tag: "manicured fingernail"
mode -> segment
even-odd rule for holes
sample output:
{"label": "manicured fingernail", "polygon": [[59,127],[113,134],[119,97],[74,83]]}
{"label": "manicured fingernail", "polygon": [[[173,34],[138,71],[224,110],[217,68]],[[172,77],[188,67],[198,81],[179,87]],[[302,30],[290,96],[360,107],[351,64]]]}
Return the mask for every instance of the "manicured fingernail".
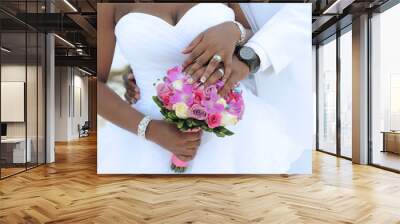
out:
{"label": "manicured fingernail", "polygon": [[204,76],[202,76],[200,80],[200,82],[204,83],[206,81],[206,77]]}

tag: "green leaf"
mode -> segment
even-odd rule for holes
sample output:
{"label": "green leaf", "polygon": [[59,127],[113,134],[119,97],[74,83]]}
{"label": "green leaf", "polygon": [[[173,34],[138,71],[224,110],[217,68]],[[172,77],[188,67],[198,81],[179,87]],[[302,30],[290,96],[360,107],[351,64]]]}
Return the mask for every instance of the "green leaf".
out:
{"label": "green leaf", "polygon": [[173,119],[177,119],[178,118],[175,113],[174,111],[168,111],[168,116]]}
{"label": "green leaf", "polygon": [[165,121],[169,122],[174,123],[174,120],[173,120],[169,118],[164,118]]}
{"label": "green leaf", "polygon": [[164,108],[164,106],[160,99],[156,96],[153,96],[152,98],[154,102],[159,106],[157,107]]}
{"label": "green leaf", "polygon": [[193,126],[193,121],[192,123],[191,119],[187,119],[186,121],[185,119],[185,125],[190,128],[194,127]]}
{"label": "green leaf", "polygon": [[167,110],[164,108],[163,107],[160,111],[162,115],[166,118],[168,118],[168,110]]}
{"label": "green leaf", "polygon": [[226,128],[221,126],[222,127],[217,127],[219,128],[219,132],[220,131],[226,135],[229,136],[233,135],[234,133]]}
{"label": "green leaf", "polygon": [[206,125],[207,124],[203,121],[195,119],[193,119],[193,122],[195,125],[200,127],[201,126],[204,124]]}
{"label": "green leaf", "polygon": [[184,124],[184,121],[181,120],[177,122],[177,127],[178,129],[182,129]]}
{"label": "green leaf", "polygon": [[225,135],[221,132],[213,132],[219,137],[225,137]]}

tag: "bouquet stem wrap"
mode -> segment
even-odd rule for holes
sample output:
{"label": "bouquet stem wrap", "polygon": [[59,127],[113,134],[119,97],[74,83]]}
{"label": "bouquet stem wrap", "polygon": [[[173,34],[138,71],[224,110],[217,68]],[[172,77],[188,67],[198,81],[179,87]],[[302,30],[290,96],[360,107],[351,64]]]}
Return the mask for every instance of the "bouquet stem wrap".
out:
{"label": "bouquet stem wrap", "polygon": [[171,169],[177,173],[181,173],[185,172],[186,169],[189,164],[190,163],[181,160],[175,155],[173,155],[171,159]]}

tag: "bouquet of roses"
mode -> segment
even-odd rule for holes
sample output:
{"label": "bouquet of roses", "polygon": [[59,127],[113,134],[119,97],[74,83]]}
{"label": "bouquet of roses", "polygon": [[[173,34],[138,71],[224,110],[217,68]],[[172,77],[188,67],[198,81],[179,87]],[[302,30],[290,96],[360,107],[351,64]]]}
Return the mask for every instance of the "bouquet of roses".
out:
{"label": "bouquet of roses", "polygon": [[[163,80],[159,80],[154,84],[157,91],[157,96],[153,96],[153,99],[159,108],[166,121],[176,124],[178,129],[182,131],[187,131],[193,129],[201,128],[205,131],[212,132],[221,137],[233,135],[234,133],[227,129],[226,126],[233,125],[237,123],[242,117],[244,110],[244,103],[242,97],[242,92],[238,85],[228,93],[226,97],[222,97],[218,95],[218,91],[223,85],[222,81],[217,82],[216,84],[205,87],[200,82],[191,84],[189,81],[189,77],[184,75],[180,66],[177,66],[168,70],[166,75]],[[180,160],[173,154],[171,162],[171,169],[177,172],[184,172],[188,164]]]}

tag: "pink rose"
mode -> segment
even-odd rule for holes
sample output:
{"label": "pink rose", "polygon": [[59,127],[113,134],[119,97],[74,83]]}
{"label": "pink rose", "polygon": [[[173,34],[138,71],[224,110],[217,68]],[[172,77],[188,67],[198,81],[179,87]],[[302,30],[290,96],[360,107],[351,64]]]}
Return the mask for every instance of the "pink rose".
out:
{"label": "pink rose", "polygon": [[242,99],[242,95],[240,93],[234,92],[230,91],[232,92],[229,92],[226,98],[227,102],[237,102],[241,100]]}
{"label": "pink rose", "polygon": [[163,93],[163,94],[159,96],[160,100],[162,101],[164,106],[168,109],[171,110],[172,108],[171,98],[171,94],[167,93]]}
{"label": "pink rose", "polygon": [[205,96],[203,91],[198,89],[193,92],[194,96],[194,103],[198,104],[202,104],[200,103],[204,100]]}
{"label": "pink rose", "polygon": [[169,88],[167,84],[163,83],[161,83],[156,86],[157,95],[160,96],[164,94],[168,94],[172,92],[172,89]]}
{"label": "pink rose", "polygon": [[206,112],[204,107],[198,104],[193,104],[191,108],[190,109],[190,117],[194,118],[198,120],[205,120],[207,117],[207,112]]}
{"label": "pink rose", "polygon": [[210,128],[214,128],[220,126],[222,117],[223,116],[219,113],[215,113],[213,114],[209,114],[207,118],[207,123]]}

